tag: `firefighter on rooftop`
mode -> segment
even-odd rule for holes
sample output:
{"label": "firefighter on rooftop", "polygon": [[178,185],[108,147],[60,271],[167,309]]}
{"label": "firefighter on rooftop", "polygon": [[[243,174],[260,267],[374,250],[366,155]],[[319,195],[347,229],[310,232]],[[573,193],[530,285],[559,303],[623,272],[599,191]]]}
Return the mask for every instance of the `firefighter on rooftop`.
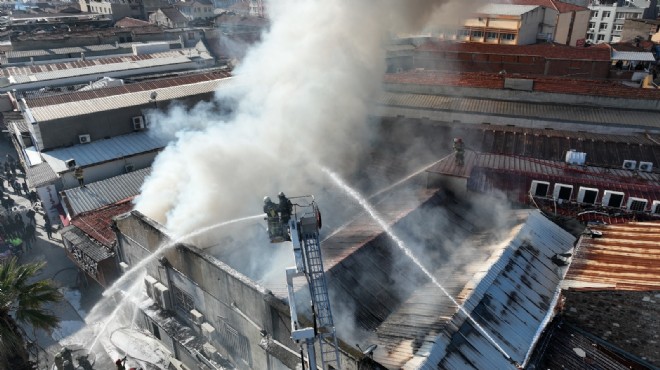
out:
{"label": "firefighter on rooftop", "polygon": [[77,179],[80,187],[85,187],[84,182],[84,177],[83,170],[80,166],[76,166],[74,173],[75,178]]}
{"label": "firefighter on rooftop", "polygon": [[455,152],[455,155],[456,163],[459,167],[464,165],[464,154],[465,150],[464,148],[464,144],[461,138],[454,138],[453,143],[453,148]]}

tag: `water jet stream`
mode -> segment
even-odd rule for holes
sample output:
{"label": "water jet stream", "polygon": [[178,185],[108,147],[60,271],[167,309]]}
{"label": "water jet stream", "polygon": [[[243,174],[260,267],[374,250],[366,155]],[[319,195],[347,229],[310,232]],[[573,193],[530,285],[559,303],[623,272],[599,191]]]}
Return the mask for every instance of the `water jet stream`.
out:
{"label": "water jet stream", "polygon": [[119,291],[121,286],[138,271],[149,263],[156,259],[166,250],[184,241],[189,238],[200,235],[211,230],[225,226],[241,222],[264,217],[263,213],[257,215],[249,216],[226,221],[196,230],[161,245],[148,256],[125,272],[122,276],[103,292],[103,296],[107,297]]}
{"label": "water jet stream", "polygon": [[321,167],[322,171],[331,178],[335,184],[359,203],[367,212],[371,216],[396,244],[398,248],[402,250],[423,273],[430,279],[433,284],[437,286],[466,317],[495,347],[508,361],[515,363],[513,359],[508,354],[482,326],[465,310],[463,306],[459,304],[425,267],[421,263],[406,246],[404,242],[396,236],[389,226],[377,213],[364,197],[348,185],[335,173],[327,168]]}

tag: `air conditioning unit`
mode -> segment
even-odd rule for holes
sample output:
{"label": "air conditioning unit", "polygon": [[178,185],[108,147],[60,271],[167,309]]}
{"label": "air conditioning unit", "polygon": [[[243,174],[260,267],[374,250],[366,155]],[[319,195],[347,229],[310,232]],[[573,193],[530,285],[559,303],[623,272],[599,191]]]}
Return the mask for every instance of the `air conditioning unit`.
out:
{"label": "air conditioning unit", "polygon": [[653,214],[660,215],[660,200],[654,200],[652,203],[651,209],[651,213]]}
{"label": "air conditioning unit", "polygon": [[67,168],[71,169],[76,167],[76,163],[75,159],[69,159],[64,162]]}
{"label": "air conditioning unit", "polygon": [[132,121],[134,130],[137,131],[144,130],[145,128],[144,117],[142,116],[134,116],[136,117],[132,117]]}
{"label": "air conditioning unit", "polygon": [[200,325],[204,322],[204,317],[200,312],[195,309],[191,310],[190,311],[190,315],[192,320],[195,324]]}
{"label": "air conditioning unit", "polygon": [[159,281],[151,276],[147,275],[144,279],[147,295],[151,298],[155,300],[154,295],[154,287],[158,282]]}
{"label": "air conditioning unit", "polygon": [[620,208],[623,202],[625,195],[623,192],[618,192],[609,190],[605,190],[603,196],[602,201],[602,205],[608,207],[616,208]]}
{"label": "air conditioning unit", "polygon": [[200,325],[202,333],[205,338],[209,339],[213,332],[214,333],[215,332],[215,328],[209,323],[207,322],[205,322]]}
{"label": "air conditioning unit", "polygon": [[547,196],[549,189],[550,183],[545,181],[533,180],[530,187],[530,194],[534,197],[547,197]]}
{"label": "air conditioning unit", "polygon": [[626,208],[629,211],[641,212],[645,211],[646,207],[648,203],[648,200],[642,198],[630,197],[628,200]]}
{"label": "air conditioning unit", "polygon": [[637,161],[633,160],[624,160],[622,167],[624,169],[631,170],[635,170],[637,166]]}
{"label": "air conditioning unit", "polygon": [[125,173],[129,173],[134,171],[134,165],[132,164],[128,164],[126,165],[125,166]]}
{"label": "air conditioning unit", "polygon": [[154,299],[161,308],[165,310],[171,310],[172,308],[169,294],[169,290],[166,286],[161,283],[156,283],[154,286]]}
{"label": "air conditioning unit", "polygon": [[80,144],[85,144],[91,142],[91,138],[89,134],[83,134],[78,136]]}
{"label": "air conditioning unit", "polygon": [[572,185],[557,183],[554,188],[553,195],[553,199],[557,200],[570,201],[572,195],[573,187]]}
{"label": "air conditioning unit", "polygon": [[129,270],[129,266],[128,264],[124,262],[120,262],[119,264],[120,270],[123,274],[124,273]]}
{"label": "air conditioning unit", "polygon": [[653,167],[653,163],[651,162],[640,162],[639,165],[638,170],[644,172],[652,172]]}
{"label": "air conditioning unit", "polygon": [[580,187],[578,192],[577,201],[578,203],[595,204],[598,196],[599,190],[599,189],[594,188]]}

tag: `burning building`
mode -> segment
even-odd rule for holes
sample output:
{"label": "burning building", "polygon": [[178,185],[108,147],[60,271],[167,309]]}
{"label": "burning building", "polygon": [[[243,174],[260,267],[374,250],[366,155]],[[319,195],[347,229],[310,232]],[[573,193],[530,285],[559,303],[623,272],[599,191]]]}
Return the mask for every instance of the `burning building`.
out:
{"label": "burning building", "polygon": [[[321,245],[339,345],[342,369],[448,368],[453,369],[514,368],[526,363],[543,329],[552,317],[559,295],[559,284],[567,269],[553,262],[557,255],[571,253],[576,238],[535,211],[507,211],[491,198],[476,196],[470,201],[458,197],[445,187],[428,189],[417,186],[400,186],[371,199],[376,211],[395,233],[390,235],[367,213],[355,211],[345,224],[324,235]],[[235,229],[230,234],[241,241],[220,240],[233,246],[204,249],[172,239],[162,226],[136,211],[115,218],[118,239],[117,254],[128,269],[140,264],[146,266],[145,290],[147,294],[142,305],[142,326],[162,340],[183,363],[191,367],[211,367],[219,354],[229,357],[238,368],[267,369],[296,368],[301,362],[298,344],[291,340],[289,305],[284,278],[285,263],[279,266],[277,254],[292,254],[286,243],[276,247],[268,244],[265,229],[255,226],[264,237],[238,238]],[[278,278],[267,277],[265,271],[252,268],[255,259],[281,273]],[[305,284],[297,287],[297,301],[307,302]],[[183,336],[180,328],[188,328],[188,334]]]}

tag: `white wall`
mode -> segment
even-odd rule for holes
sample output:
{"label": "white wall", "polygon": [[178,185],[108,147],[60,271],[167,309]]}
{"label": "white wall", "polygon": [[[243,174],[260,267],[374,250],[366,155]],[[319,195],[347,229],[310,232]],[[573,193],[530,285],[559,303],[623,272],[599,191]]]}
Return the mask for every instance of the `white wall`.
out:
{"label": "white wall", "polygon": [[[87,184],[123,174],[125,173],[125,165],[132,164],[135,170],[145,168],[150,166],[158,152],[154,150],[153,152],[143,153],[124,159],[120,159],[103,163],[93,166],[83,168],[84,180],[86,184]],[[62,183],[62,190],[70,189],[78,186],[78,181],[74,176],[73,168],[71,171],[60,174]]]}

